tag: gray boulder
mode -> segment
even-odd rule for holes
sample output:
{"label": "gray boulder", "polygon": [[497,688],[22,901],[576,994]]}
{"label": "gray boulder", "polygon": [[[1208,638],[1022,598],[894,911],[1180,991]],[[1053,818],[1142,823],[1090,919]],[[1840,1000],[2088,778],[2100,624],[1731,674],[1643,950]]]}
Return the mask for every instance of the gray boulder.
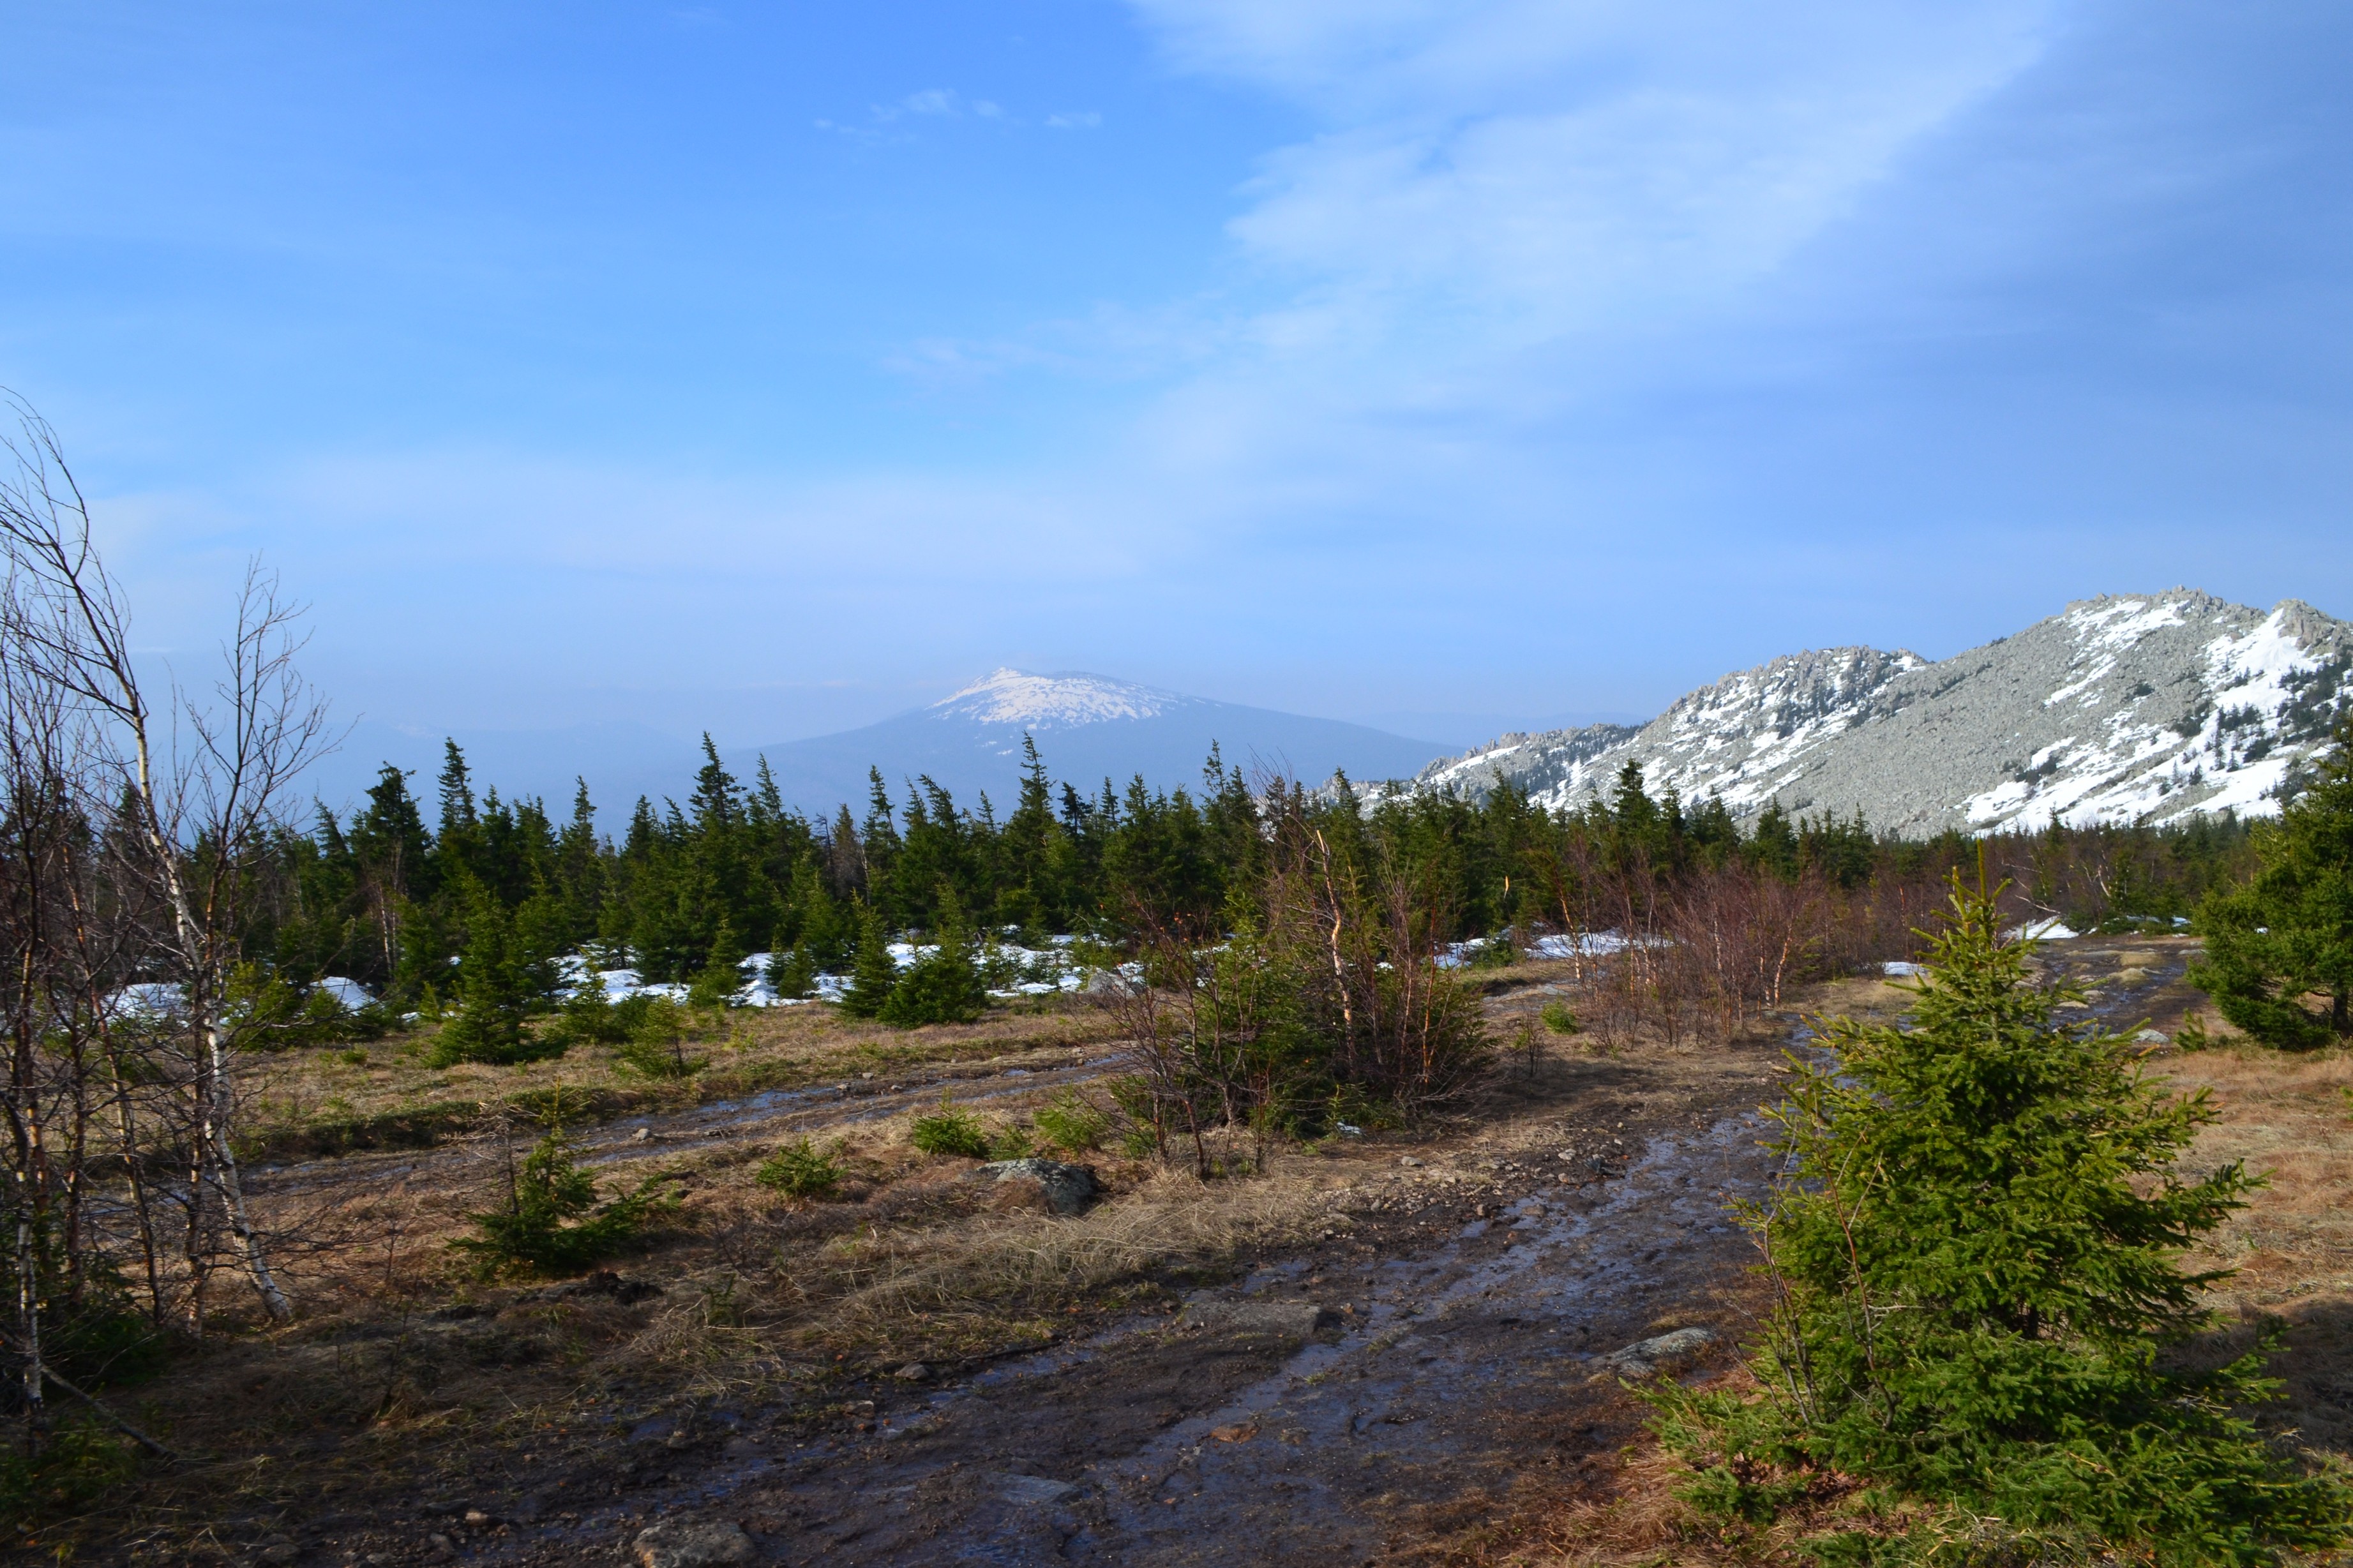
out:
{"label": "gray boulder", "polygon": [[1098,1198],[1100,1188],[1092,1172],[1087,1168],[1038,1157],[988,1163],[975,1170],[972,1177],[1001,1183],[1035,1183],[1054,1214],[1071,1216],[1082,1213]]}
{"label": "gray boulder", "polygon": [[1662,1373],[1674,1373],[1692,1364],[1716,1339],[1711,1331],[1695,1327],[1682,1329],[1630,1344],[1600,1359],[1600,1366],[1622,1376],[1640,1379]]}

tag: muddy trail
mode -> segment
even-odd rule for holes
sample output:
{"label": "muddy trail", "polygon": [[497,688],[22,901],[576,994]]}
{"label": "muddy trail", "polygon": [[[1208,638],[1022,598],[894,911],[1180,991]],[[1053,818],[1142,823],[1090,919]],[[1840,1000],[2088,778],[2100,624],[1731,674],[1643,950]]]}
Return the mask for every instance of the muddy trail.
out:
{"label": "muddy trail", "polygon": [[[1332,1152],[1327,1227],[1206,1287],[1180,1281],[1153,1307],[1072,1321],[1069,1338],[1003,1357],[931,1366],[880,1364],[693,1394],[649,1387],[559,1432],[450,1453],[414,1482],[354,1488],[333,1514],[294,1500],[217,1521],[224,1539],[281,1542],[297,1554],[249,1561],[554,1564],[638,1562],[649,1526],[714,1530],[727,1554],[677,1562],[1241,1564],[1412,1563],[1606,1476],[1642,1418],[1623,1381],[1719,1366],[1752,1325],[1754,1247],[1726,1205],[1759,1193],[1770,1174],[1758,1102],[1776,1098],[1774,1064],[1782,1039],[1629,1055],[1564,1049],[1497,1103],[1503,1118],[1422,1142],[1377,1142]],[[586,1160],[609,1165],[900,1114],[936,1104],[944,1087],[963,1104],[1025,1095],[1116,1071],[1114,1053],[1097,1046],[915,1068],[626,1119],[578,1132]],[[2128,1029],[2181,979],[2185,942],[2054,943],[2042,966],[2094,986],[2082,1017]],[[480,1151],[455,1145],[287,1164],[266,1177],[280,1196],[467,1171]],[[525,1299],[434,1312],[431,1328],[458,1337],[541,1309]],[[1839,1005],[1893,1017],[1903,996],[1865,980],[1838,991]],[[1544,988],[1530,987],[1493,1007],[1499,1025],[1532,1016]],[[1671,1334],[1673,1350],[1629,1365],[1622,1352]]]}
{"label": "muddy trail", "polygon": [[[1175,1314],[1135,1319],[1081,1342],[1006,1363],[949,1387],[888,1382],[828,1431],[767,1426],[757,1411],[642,1424],[605,1502],[512,1532],[486,1555],[525,1565],[573,1563],[627,1547],[649,1520],[723,1521],[745,1530],[762,1562],[1329,1565],[1391,1562],[1484,1519],[1535,1470],[1565,1480],[1624,1443],[1638,1415],[1623,1380],[1720,1360],[1746,1326],[1745,1269],[1756,1254],[1727,1205],[1761,1190],[1770,1174],[1763,1120],[1729,1082],[1675,1107],[1703,1127],[1653,1132],[1620,1157],[1568,1156],[1519,1195],[1419,1247],[1377,1234],[1264,1264],[1227,1287],[1193,1291]],[[2096,991],[2078,1015],[2123,1027],[2154,992],[2179,980],[2183,953],[2158,951],[2146,973]],[[2051,973],[2088,979],[2115,958],[2091,942],[2046,951]],[[1669,1335],[1658,1365],[1627,1362],[1628,1352]]]}
{"label": "muddy trail", "polygon": [[[1656,1141],[1620,1176],[1546,1186],[1426,1250],[1347,1261],[1305,1257],[1263,1267],[1229,1289],[1197,1292],[1176,1316],[1130,1323],[1089,1342],[1002,1365],[955,1389],[877,1397],[863,1427],[772,1451],[740,1436],[684,1472],[670,1505],[739,1519],[783,1561],[880,1564],[922,1559],[979,1563],[1332,1563],[1370,1561],[1468,1495],[1502,1496],[1529,1464],[1571,1464],[1623,1438],[1611,1415],[1620,1369],[1605,1356],[1677,1319],[1715,1316],[1714,1296],[1751,1253],[1725,1208],[1728,1193],[1753,1190],[1765,1173],[1754,1116],[1734,1116],[1700,1134]],[[585,1517],[515,1554],[518,1562],[558,1563],[627,1533],[642,1506]],[[658,1447],[680,1434],[648,1429],[638,1440]]]}

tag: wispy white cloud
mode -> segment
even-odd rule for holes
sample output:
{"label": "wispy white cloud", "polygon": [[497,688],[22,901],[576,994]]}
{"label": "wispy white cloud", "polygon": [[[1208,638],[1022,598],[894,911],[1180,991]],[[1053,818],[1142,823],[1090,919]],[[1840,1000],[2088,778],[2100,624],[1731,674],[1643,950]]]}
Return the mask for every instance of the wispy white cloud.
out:
{"label": "wispy white cloud", "polygon": [[1301,102],[1325,121],[1319,135],[1269,153],[1230,230],[1245,256],[1298,290],[1293,305],[1314,316],[1345,305],[1347,331],[1359,335],[1434,310],[1514,342],[1706,307],[1780,262],[1840,216],[1920,138],[2014,76],[2043,47],[2059,0],[1887,4],[1855,0],[1765,10],[1732,0],[1562,5],[1517,0],[1445,5],[1391,0],[1342,5],[1319,0],[1135,0],[1136,7],[1184,66],[1257,83]]}
{"label": "wispy white cloud", "polygon": [[874,106],[871,111],[875,120],[886,121],[899,118],[902,114],[928,117],[953,117],[961,112],[959,97],[953,89],[933,89],[911,93],[894,104]]}
{"label": "wispy white cloud", "polygon": [[1049,129],[1062,130],[1084,130],[1099,128],[1103,122],[1101,112],[1090,110],[1058,112],[1048,115],[1043,122]]}

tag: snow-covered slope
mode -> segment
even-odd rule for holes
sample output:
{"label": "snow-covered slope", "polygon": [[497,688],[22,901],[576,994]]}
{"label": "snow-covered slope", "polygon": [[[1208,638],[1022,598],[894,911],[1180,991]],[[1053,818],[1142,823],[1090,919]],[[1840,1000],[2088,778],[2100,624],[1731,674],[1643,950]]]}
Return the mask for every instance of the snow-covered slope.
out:
{"label": "snow-covered slope", "polygon": [[2349,700],[2353,628],[2293,599],[2265,613],[2185,588],[2161,594],[2086,600],[2012,637],[1931,665],[1908,653],[1851,647],[1787,656],[1689,694],[1640,730],[1611,726],[1502,738],[1489,746],[1430,765],[1413,786],[1480,792],[1508,777],[1548,805],[1572,805],[1604,792],[1628,760],[1641,763],[1652,793],[1672,787],[1689,801],[1715,793],[1743,817],[1777,799],[1791,812],[1862,813],[1874,826],[1916,835],[1946,829],[2168,820],[2196,812],[2274,813]]}
{"label": "snow-covered slope", "polygon": [[[828,815],[842,802],[862,813],[871,766],[879,768],[895,801],[903,798],[910,780],[928,775],[971,808],[984,789],[1001,812],[1018,786],[1025,733],[1033,738],[1050,775],[1092,796],[1107,778],[1119,789],[1139,773],[1155,788],[1199,787],[1202,765],[1213,742],[1228,763],[1246,770],[1321,780],[1340,769],[1359,779],[1405,778],[1424,765],[1438,747],[1366,727],[1199,699],[1088,673],[1036,674],[1003,668],[934,704],[860,730],[762,749],[787,802]],[[747,752],[726,759],[746,777],[756,768],[758,753]]]}
{"label": "snow-covered slope", "polygon": [[1020,728],[1035,732],[1121,720],[1150,720],[1185,708],[1210,706],[1201,700],[1143,686],[1087,674],[1036,675],[1002,667],[978,681],[930,706],[927,711],[937,719]]}

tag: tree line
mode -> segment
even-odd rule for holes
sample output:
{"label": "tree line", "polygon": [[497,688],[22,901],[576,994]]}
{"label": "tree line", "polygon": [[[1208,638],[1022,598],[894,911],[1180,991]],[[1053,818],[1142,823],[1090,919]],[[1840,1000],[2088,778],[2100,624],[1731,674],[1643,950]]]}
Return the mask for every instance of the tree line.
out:
{"label": "tree line", "polygon": [[[1860,817],[1794,816],[1773,803],[1745,827],[1718,797],[1694,803],[1651,792],[1630,763],[1608,796],[1573,812],[1546,811],[1505,782],[1475,801],[1452,794],[1360,793],[1341,777],[1325,789],[1245,776],[1211,752],[1198,789],[1057,784],[1029,741],[1011,810],[1001,816],[986,793],[967,805],[928,776],[904,781],[896,798],[876,769],[863,814],[812,817],[785,804],[764,760],[748,784],[730,775],[706,736],[704,763],[684,801],[638,799],[618,836],[604,833],[584,782],[566,813],[479,785],[454,742],[428,801],[391,764],[348,817],[316,805],[307,830],[287,824],[258,847],[242,954],[300,986],[333,973],[356,979],[403,1009],[445,1005],[468,963],[508,964],[542,994],[556,988],[558,959],[585,949],[657,983],[723,977],[731,991],[749,953],[799,953],[806,973],[846,972],[868,920],[893,934],[985,930],[1037,942],[1061,933],[1126,943],[1155,924],[1209,920],[1268,875],[1277,821],[1306,820],[1349,865],[1385,868],[1423,890],[1433,943],[1505,933],[1655,928],[1678,893],[1725,875],[1852,895],[1866,889],[1938,888],[1945,869],[1975,858],[1978,840],[1954,831],[1923,841],[1877,834]],[[2202,819],[2177,827],[2062,827],[1989,840],[1995,861],[2014,879],[2016,909],[2094,926],[2184,916],[2210,887],[2233,879],[2246,859],[2246,832],[2236,821]]]}

